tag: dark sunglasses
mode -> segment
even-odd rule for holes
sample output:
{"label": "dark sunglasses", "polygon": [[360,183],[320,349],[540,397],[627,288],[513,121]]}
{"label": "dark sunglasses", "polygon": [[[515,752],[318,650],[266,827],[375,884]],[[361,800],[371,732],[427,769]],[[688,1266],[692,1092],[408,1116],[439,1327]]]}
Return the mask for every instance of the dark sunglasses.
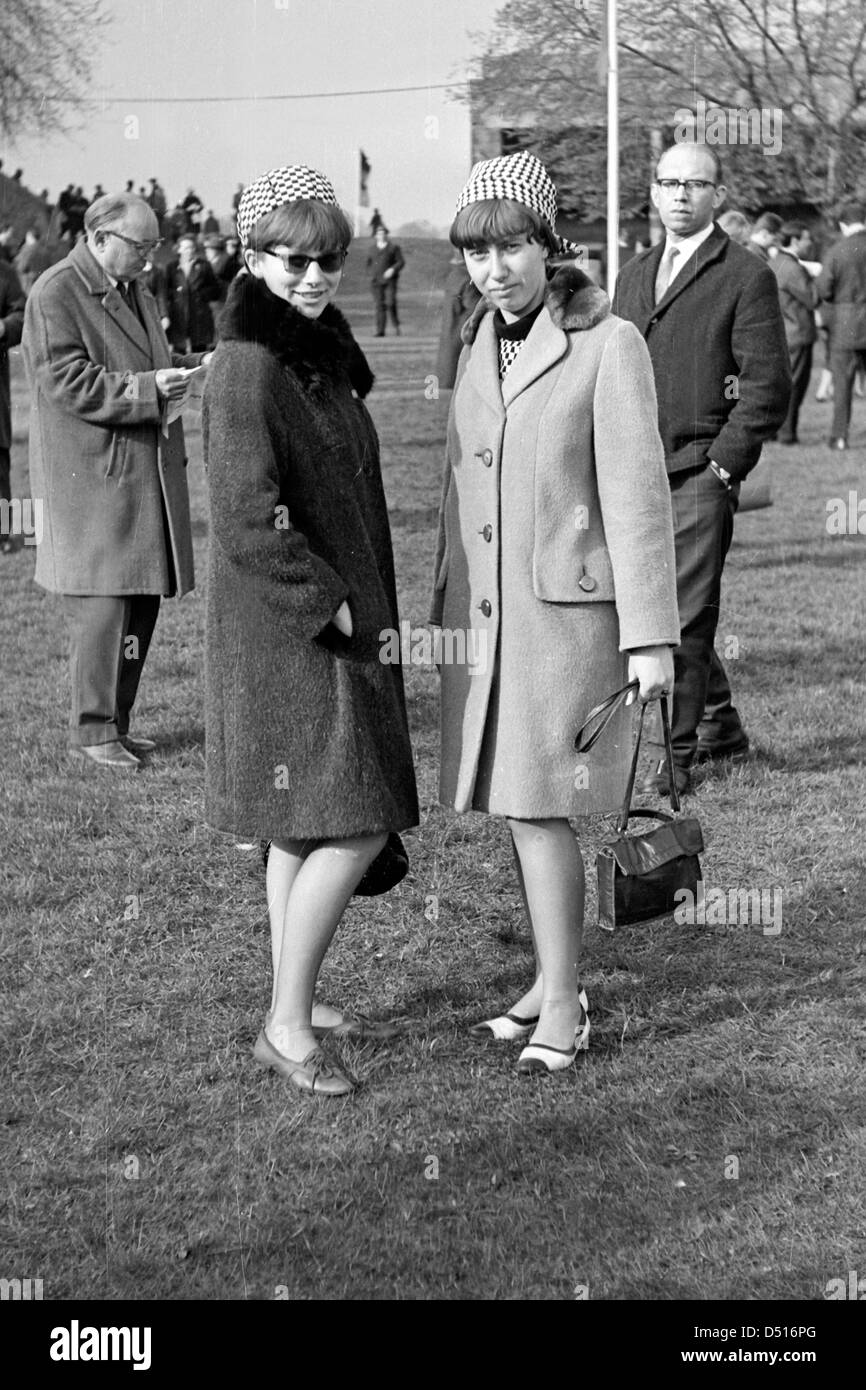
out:
{"label": "dark sunglasses", "polygon": [[342,269],[345,262],[347,253],[343,250],[324,253],[314,256],[299,254],[291,254],[268,247],[263,252],[280,260],[286,272],[300,275],[306,272],[311,262],[315,262],[324,273],[334,273]]}

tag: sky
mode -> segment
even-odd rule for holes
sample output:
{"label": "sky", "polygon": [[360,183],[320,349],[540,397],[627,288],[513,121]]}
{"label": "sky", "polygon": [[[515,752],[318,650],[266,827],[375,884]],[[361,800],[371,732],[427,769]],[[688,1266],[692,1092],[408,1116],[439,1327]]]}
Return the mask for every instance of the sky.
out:
{"label": "sky", "polygon": [[[91,91],[94,107],[71,134],[25,139],[3,151],[5,170],[24,167],[23,182],[36,193],[46,186],[53,200],[68,182],[80,183],[89,196],[98,180],[107,191],[159,178],[172,205],[192,186],[217,217],[227,215],[237,183],[246,183],[268,168],[289,163],[308,163],[330,176],[343,207],[354,212],[357,150],[363,148],[371,165],[370,197],[392,229],[412,219],[447,227],[470,163],[468,109],[437,88],[466,76],[475,45],[467,31],[485,31],[502,0],[170,0],[103,0],[112,23],[100,43]],[[371,94],[278,100],[265,97],[351,91]],[[176,101],[180,98],[220,97],[220,102]],[[394,87],[422,87],[414,92],[386,92]]]}

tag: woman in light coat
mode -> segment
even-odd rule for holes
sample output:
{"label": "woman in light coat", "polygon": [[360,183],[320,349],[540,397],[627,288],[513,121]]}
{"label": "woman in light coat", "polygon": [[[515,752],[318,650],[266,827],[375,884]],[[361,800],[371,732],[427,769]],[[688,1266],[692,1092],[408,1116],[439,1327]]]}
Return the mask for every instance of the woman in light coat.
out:
{"label": "woman in light coat", "polygon": [[610,315],[608,298],[571,262],[554,271],[551,263],[563,247],[554,234],[556,189],[533,155],[521,153],[476,164],[461,196],[451,235],[482,298],[467,325],[450,417],[431,621],[442,628],[442,802],[460,811],[479,810],[508,819],[519,878],[536,954],[536,981],[504,1014],[475,1026],[476,1037],[531,1038],[518,1063],[519,1072],[556,1071],[570,1065],[589,1040],[588,1002],[579,982],[578,959],[584,911],[584,867],[570,818],[610,811],[623,800],[630,746],[627,716],[612,724],[591,755],[574,754],[574,737],[592,707],[634,677],[643,702],[672,690],[672,649],[679,637],[671,511],[649,355],[636,328]]}

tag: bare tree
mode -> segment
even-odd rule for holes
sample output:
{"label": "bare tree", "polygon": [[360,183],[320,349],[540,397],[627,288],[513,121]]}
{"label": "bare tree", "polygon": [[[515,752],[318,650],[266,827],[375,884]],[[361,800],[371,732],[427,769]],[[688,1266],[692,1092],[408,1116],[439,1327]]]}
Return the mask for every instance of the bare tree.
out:
{"label": "bare tree", "polygon": [[0,5],[0,133],[7,138],[15,138],[27,131],[45,132],[69,126],[71,117],[86,104],[86,90],[94,59],[96,34],[108,22],[102,12],[101,0],[65,0],[61,5],[52,0],[4,0]]}
{"label": "bare tree", "polygon": [[[620,0],[619,48],[625,155],[628,164],[630,138],[648,145],[648,131],[675,123],[677,112],[703,102],[722,109],[751,108],[782,112],[782,147],[773,157],[743,139],[719,150],[734,171],[737,194],[755,203],[786,193],[828,205],[866,180],[866,5],[863,0],[669,0],[655,9],[638,0]],[[472,102],[509,123],[532,125],[539,143],[548,145],[572,128],[569,155],[586,178],[598,159],[582,155],[578,127],[605,124],[602,66],[604,11],[602,0],[509,0],[499,11],[481,56],[480,75],[472,85]]]}

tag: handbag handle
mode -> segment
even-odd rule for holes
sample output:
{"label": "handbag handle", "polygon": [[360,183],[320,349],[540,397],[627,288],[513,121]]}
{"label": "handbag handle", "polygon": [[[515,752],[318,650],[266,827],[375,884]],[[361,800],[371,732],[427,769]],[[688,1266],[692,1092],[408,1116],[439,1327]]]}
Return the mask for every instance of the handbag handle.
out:
{"label": "handbag handle", "polygon": [[[642,704],[636,740],[623,804],[615,827],[618,833],[624,833],[627,828],[630,814],[640,814],[631,810],[631,803],[639,755],[646,704]],[[675,813],[680,811],[681,806],[675,780],[673,756],[669,719],[666,700],[662,697],[660,701],[665,754],[669,785],[671,809]]]}
{"label": "handbag handle", "polygon": [[[619,706],[631,692],[639,690],[639,681],[633,680],[604,700],[591,711],[575,738],[575,749],[579,752],[589,751],[604,731]],[[627,827],[630,814],[656,816],[654,812],[632,810],[631,805],[640,747],[646,703],[642,703],[637,734],[624,801],[615,828],[622,834]],[[679,812],[681,808],[675,781],[669,719],[666,700],[661,698],[661,714],[667,770],[669,779],[671,807],[673,812]],[[605,716],[595,730],[587,736],[586,731],[591,724],[602,715]],[[655,818],[667,819],[666,815]]]}
{"label": "handbag handle", "polygon": [[[619,706],[630,692],[639,690],[639,682],[635,679],[608,697],[594,708],[590,713],[575,738],[574,744],[576,751],[581,752],[589,751],[604,731]],[[588,737],[584,739],[585,732],[595,719],[606,712],[606,716],[595,730]]]}

